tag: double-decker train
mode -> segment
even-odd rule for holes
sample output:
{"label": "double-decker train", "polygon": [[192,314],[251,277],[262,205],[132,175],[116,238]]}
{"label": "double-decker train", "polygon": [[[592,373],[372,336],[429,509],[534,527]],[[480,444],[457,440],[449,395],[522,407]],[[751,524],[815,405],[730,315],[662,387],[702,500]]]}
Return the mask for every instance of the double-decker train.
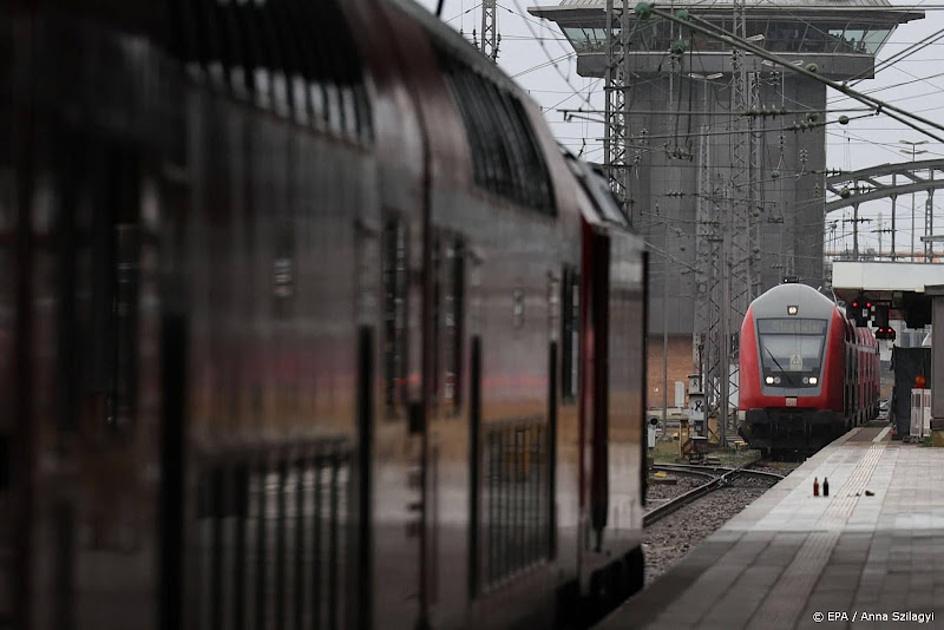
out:
{"label": "double-decker train", "polygon": [[879,390],[879,362],[877,342],[869,328],[857,327],[838,304],[810,286],[788,282],[772,288],[752,302],[743,321],[740,334],[739,407],[744,416],[739,432],[751,446],[765,451],[806,452],[817,450],[851,428],[874,418],[878,413]]}
{"label": "double-decker train", "polygon": [[48,0],[4,3],[0,15],[0,387],[0,628],[22,630],[85,628],[437,628],[578,625],[641,586],[644,471],[645,252],[598,173],[558,148],[537,108],[505,75],[453,31],[407,0],[187,0],[143,2]]}

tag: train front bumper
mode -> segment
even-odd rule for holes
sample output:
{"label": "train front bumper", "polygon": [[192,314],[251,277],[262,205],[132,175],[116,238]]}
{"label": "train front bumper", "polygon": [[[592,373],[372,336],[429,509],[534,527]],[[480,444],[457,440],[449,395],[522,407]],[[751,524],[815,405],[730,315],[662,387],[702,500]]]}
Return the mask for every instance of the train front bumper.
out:
{"label": "train front bumper", "polygon": [[739,428],[740,435],[752,448],[773,449],[818,449],[842,434],[845,428],[845,418],[834,410],[798,409],[753,409],[746,412],[745,419]]}

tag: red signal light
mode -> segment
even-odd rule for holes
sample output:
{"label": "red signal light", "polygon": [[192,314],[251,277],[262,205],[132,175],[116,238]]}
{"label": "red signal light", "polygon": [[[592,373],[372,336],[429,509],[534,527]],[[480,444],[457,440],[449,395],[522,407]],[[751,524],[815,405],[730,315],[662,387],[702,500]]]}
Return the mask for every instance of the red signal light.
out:
{"label": "red signal light", "polygon": [[866,308],[869,309],[873,308],[872,307],[872,303],[871,302],[867,302],[866,304]]}

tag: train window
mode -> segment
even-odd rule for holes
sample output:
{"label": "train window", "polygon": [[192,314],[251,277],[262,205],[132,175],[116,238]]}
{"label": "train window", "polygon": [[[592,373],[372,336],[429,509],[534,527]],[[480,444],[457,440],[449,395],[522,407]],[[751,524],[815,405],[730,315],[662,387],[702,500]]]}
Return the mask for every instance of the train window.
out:
{"label": "train window", "polygon": [[222,10],[222,5],[217,4],[217,10],[225,51],[224,64],[228,71],[228,77],[231,88],[236,94],[243,97],[249,93],[246,83],[246,71],[245,48],[242,44],[242,34],[234,12]]}
{"label": "train window", "polygon": [[198,2],[174,2],[172,15],[173,35],[172,40],[175,52],[193,74],[211,76],[216,86],[227,86],[236,97],[253,96],[258,107],[272,108],[281,116],[293,116],[297,122],[313,124],[354,140],[370,141],[372,133],[370,104],[364,84],[363,64],[350,28],[337,0],[304,3],[297,0],[269,0],[265,2],[217,2],[202,0]]}
{"label": "train window", "polygon": [[138,327],[140,232],[137,222],[140,198],[140,162],[136,151],[128,145],[94,143],[83,137],[74,141],[88,143],[82,170],[62,177],[62,196],[64,203],[60,230],[64,236],[63,265],[61,269],[63,322],[75,322],[60,328],[59,349],[62,368],[60,394],[63,413],[59,415],[61,428],[71,428],[77,417],[75,396],[83,396],[107,430],[126,431],[132,427],[137,403],[138,381]]}
{"label": "train window", "polygon": [[464,328],[464,292],[465,288],[464,245],[460,238],[443,239],[442,270],[444,278],[442,289],[442,310],[440,314],[440,324],[443,330],[442,359],[443,376],[441,384],[442,402],[449,407],[448,412],[458,413],[462,403],[462,374],[464,346],[463,342]]}
{"label": "train window", "polygon": [[9,445],[11,440],[8,436],[0,435],[0,492],[7,490],[10,486],[11,472],[12,463],[11,452]]}
{"label": "train window", "polygon": [[282,47],[289,35],[287,29],[277,29],[274,24],[276,14],[283,2],[273,2],[266,5],[261,4],[256,5],[259,17],[258,24],[264,44],[262,48],[267,55],[268,79],[268,86],[270,90],[270,105],[276,113],[282,116],[287,116],[289,111],[287,88],[287,76],[290,71]]}
{"label": "train window", "polygon": [[484,529],[482,539],[482,580],[485,590],[498,585],[511,576],[546,560],[551,555],[551,514],[550,487],[547,427],[541,419],[534,419],[492,424],[485,429],[483,437],[485,470],[483,478],[482,503]]}
{"label": "train window", "polygon": [[548,168],[523,106],[517,97],[446,53],[441,53],[441,61],[446,79],[464,124],[472,156],[474,181],[479,187],[522,206],[549,214],[555,214],[554,203]]}
{"label": "train window", "polygon": [[193,540],[199,552],[187,555],[186,565],[195,576],[193,592],[188,594],[198,617],[208,627],[293,627],[336,628],[361,626],[362,609],[351,605],[365,600],[351,557],[352,544],[363,544],[363,534],[356,531],[354,513],[346,498],[355,496],[355,452],[350,443],[338,438],[325,438],[309,444],[292,444],[292,450],[260,447],[223,456],[220,464],[206,459],[196,461]]}
{"label": "train window", "polygon": [[442,296],[443,292],[442,267],[442,235],[435,235],[431,255],[432,282],[431,327],[432,331],[431,346],[431,402],[435,405],[439,398],[441,381],[440,374],[441,357],[440,352],[440,339],[442,335],[443,311]]}
{"label": "train window", "polygon": [[302,44],[299,40],[299,33],[292,27],[293,21],[286,2],[279,2],[274,5],[274,12],[277,32],[284,33],[283,50],[289,103],[296,120],[299,124],[307,124],[310,119],[310,113],[308,109],[308,90],[305,84],[303,61],[304,56]]}
{"label": "train window", "polygon": [[360,57],[349,28],[336,0],[308,3],[314,13],[313,27],[317,27],[320,36],[311,39],[320,40],[322,54],[323,66],[329,74],[321,78],[329,85],[336,108],[331,110],[339,117],[335,122],[352,137],[356,136],[360,127],[369,124],[364,111],[358,111],[358,106],[363,105],[355,95],[363,86],[363,80]]}
{"label": "train window", "polygon": [[328,56],[322,49],[323,44],[319,38],[308,36],[296,26],[310,20],[314,10],[310,3],[286,2],[287,18],[292,26],[299,48],[300,79],[310,111],[306,115],[310,124],[318,128],[327,126],[329,120],[336,118],[330,115],[328,85],[322,78],[331,74],[325,62]]}
{"label": "train window", "polygon": [[579,276],[573,267],[565,267],[563,274],[561,306],[562,310],[561,355],[561,400],[566,403],[573,403],[576,399],[578,383],[579,353]]}
{"label": "train window", "polygon": [[408,366],[407,345],[408,264],[407,231],[402,219],[398,217],[390,217],[384,226],[382,247],[383,265],[383,300],[384,334],[383,342],[384,400],[388,417],[396,417],[398,406],[406,401],[405,390]]}

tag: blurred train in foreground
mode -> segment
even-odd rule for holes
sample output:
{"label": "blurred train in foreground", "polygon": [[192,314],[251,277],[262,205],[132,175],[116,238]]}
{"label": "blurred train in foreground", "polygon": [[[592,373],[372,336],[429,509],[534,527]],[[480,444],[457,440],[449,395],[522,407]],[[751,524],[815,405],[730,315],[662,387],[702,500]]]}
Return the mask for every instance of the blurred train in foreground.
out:
{"label": "blurred train in foreground", "polygon": [[493,63],[415,4],[401,0],[134,1],[5,3],[0,19],[0,475],[0,628],[22,630],[85,628],[436,628],[577,625],[642,586],[645,254],[598,174],[557,147],[537,108]]}
{"label": "blurred train in foreground", "polygon": [[769,452],[808,452],[817,450],[851,428],[877,416],[879,396],[879,360],[877,343],[869,328],[856,326],[840,306],[813,288],[798,283],[785,283],[771,289],[753,301],[743,321],[740,334],[739,408],[745,414],[739,432],[751,446]]}

